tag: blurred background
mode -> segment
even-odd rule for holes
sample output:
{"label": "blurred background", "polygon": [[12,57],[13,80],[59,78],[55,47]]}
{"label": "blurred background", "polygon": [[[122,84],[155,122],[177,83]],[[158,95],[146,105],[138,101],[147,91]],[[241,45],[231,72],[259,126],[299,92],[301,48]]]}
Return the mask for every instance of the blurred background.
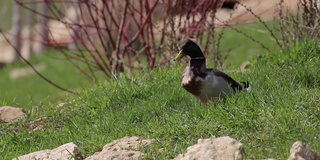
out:
{"label": "blurred background", "polygon": [[[317,23],[313,13],[318,12],[318,3],[311,1],[289,0],[238,0],[186,0],[169,0],[165,1],[155,0],[129,0],[121,1],[113,0],[107,1],[89,0],[85,1],[73,0],[43,0],[39,1],[31,0],[16,0],[14,1],[1,1],[0,27],[1,31],[0,40],[0,101],[4,105],[19,105],[31,103],[40,103],[46,98],[58,99],[68,93],[74,93],[99,82],[107,80],[112,80],[121,75],[132,77],[137,73],[142,73],[154,68],[173,66],[172,59],[177,53],[180,40],[190,38],[199,43],[208,59],[208,65],[232,71],[244,69],[250,66],[250,60],[266,53],[283,51],[289,43],[294,43],[300,40],[303,36],[291,29],[302,25],[306,26],[299,29],[312,29]],[[317,34],[313,32],[301,32],[303,34]],[[288,21],[292,18],[296,21]]]}

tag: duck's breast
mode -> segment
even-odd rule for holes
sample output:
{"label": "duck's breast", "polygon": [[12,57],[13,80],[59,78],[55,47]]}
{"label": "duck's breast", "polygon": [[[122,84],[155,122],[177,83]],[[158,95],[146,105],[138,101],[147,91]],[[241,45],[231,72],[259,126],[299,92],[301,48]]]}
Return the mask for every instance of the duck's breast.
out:
{"label": "duck's breast", "polygon": [[181,86],[189,92],[196,96],[198,96],[200,95],[200,91],[202,83],[201,82],[203,81],[198,81],[200,80],[196,78],[198,77],[197,72],[195,72],[193,67],[189,67],[188,65],[185,70],[183,76]]}

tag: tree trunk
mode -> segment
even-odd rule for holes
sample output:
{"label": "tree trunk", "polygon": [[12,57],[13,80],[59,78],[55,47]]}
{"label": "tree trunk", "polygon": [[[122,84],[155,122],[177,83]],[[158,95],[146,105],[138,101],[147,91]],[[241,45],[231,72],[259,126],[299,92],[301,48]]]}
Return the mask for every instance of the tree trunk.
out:
{"label": "tree trunk", "polygon": [[41,37],[41,45],[39,50],[39,54],[43,54],[43,53],[47,48],[47,46],[49,42],[48,34],[49,30],[48,25],[48,20],[47,16],[50,16],[48,15],[49,7],[50,4],[49,0],[43,0],[41,4],[40,5],[40,12],[42,15],[41,20],[40,33],[39,33]]}
{"label": "tree trunk", "polygon": [[13,10],[12,25],[12,29],[13,35],[12,44],[14,48],[13,47],[14,60],[17,60],[19,57],[21,49],[21,24],[22,26],[21,19],[21,8],[20,4],[17,4],[22,1],[20,0],[15,0],[13,6]]}
{"label": "tree trunk", "polygon": [[35,10],[36,10],[37,6],[36,8],[36,4],[30,4],[28,7],[31,9],[27,11],[29,11],[28,18],[29,32],[28,32],[29,48],[28,47],[29,51],[28,50],[29,54],[32,54],[33,50],[32,45],[33,47],[34,39],[35,37],[33,35],[36,19],[35,20],[36,14],[32,11]]}
{"label": "tree trunk", "polygon": [[72,42],[68,45],[68,49],[71,50],[76,50],[78,46],[77,47],[80,37],[80,26],[79,28],[80,22],[79,22],[80,20],[79,15],[80,13],[79,8],[80,2],[77,0],[72,0],[73,7],[75,11],[75,14],[71,16],[72,29],[71,27],[72,32],[71,34]]}

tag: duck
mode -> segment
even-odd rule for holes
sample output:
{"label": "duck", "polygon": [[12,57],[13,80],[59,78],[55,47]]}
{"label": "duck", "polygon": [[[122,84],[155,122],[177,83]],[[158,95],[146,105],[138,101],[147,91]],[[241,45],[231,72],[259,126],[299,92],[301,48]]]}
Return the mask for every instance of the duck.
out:
{"label": "duck", "polygon": [[184,57],[189,55],[190,59],[184,71],[182,78],[181,86],[187,91],[195,96],[199,98],[202,103],[207,104],[208,101],[219,100],[221,99],[224,100],[229,97],[238,92],[242,91],[251,92],[251,87],[248,81],[244,82],[238,82],[230,76],[221,70],[214,68],[206,68],[206,59],[199,45],[192,40],[188,39],[181,44],[179,48],[179,53],[174,59],[174,61],[178,61]]}

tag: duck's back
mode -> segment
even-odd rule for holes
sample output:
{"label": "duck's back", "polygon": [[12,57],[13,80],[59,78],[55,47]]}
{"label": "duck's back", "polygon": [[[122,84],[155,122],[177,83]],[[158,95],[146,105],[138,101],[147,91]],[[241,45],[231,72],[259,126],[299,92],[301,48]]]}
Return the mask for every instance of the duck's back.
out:
{"label": "duck's back", "polygon": [[213,74],[208,74],[204,80],[203,80],[201,88],[199,98],[200,96],[200,99],[206,98],[207,99],[212,99],[225,98],[233,93],[233,90],[232,90],[227,82],[224,78],[216,76]]}
{"label": "duck's back", "polygon": [[182,87],[188,91],[189,92],[198,97],[203,101],[206,101],[210,99],[214,99],[225,98],[233,93],[233,91],[230,87],[228,83],[223,77],[217,76],[210,70],[206,70],[198,69],[193,67],[187,66],[185,69],[183,76],[182,83]]}

